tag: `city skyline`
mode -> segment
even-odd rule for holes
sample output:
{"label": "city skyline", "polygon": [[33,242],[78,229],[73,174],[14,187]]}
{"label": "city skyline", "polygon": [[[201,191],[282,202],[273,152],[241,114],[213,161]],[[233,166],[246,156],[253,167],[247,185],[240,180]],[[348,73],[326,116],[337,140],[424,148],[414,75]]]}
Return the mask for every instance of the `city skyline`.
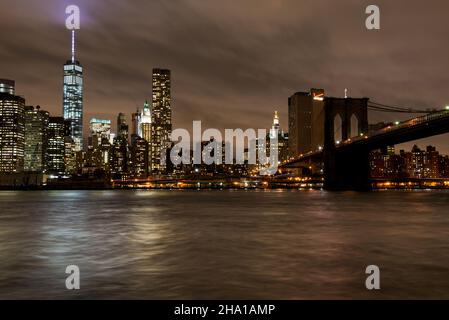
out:
{"label": "city skyline", "polygon": [[[448,195],[449,191],[449,57],[448,1],[331,0],[256,0],[234,1],[204,0],[16,0],[0,0],[0,185],[0,253],[0,300],[114,300],[114,314],[131,312],[118,301],[142,300],[151,318],[252,318],[295,319],[303,313],[303,301],[363,301],[410,300],[413,310],[417,299],[449,299]],[[321,308],[315,302],[311,310],[339,312],[339,305]]]}
{"label": "city skyline", "polygon": [[[441,21],[437,18],[447,5],[441,2],[431,8],[423,8],[417,3],[408,4],[408,16],[425,23],[414,26],[400,14],[400,5],[381,3],[382,9],[390,14],[384,16],[382,30],[376,33],[367,33],[363,28],[363,7],[347,1],[339,5],[345,15],[337,17],[329,16],[333,5],[318,3],[321,14],[311,13],[317,11],[292,2],[263,2],[250,18],[251,26],[246,23],[238,12],[224,4],[207,4],[200,8],[197,2],[186,1],[177,5],[157,3],[146,4],[137,0],[130,5],[118,4],[107,8],[103,2],[76,1],[83,13],[81,32],[77,33],[80,60],[86,68],[86,97],[84,127],[92,117],[112,119],[121,111],[129,115],[146,100],[151,100],[151,69],[158,66],[173,70],[173,108],[176,114],[173,120],[174,127],[188,127],[191,120],[201,120],[211,128],[265,126],[274,109],[279,111],[283,128],[287,128],[287,97],[297,91],[313,87],[323,87],[331,96],[343,96],[344,89],[348,87],[350,96],[367,96],[378,102],[423,108],[440,108],[447,104],[443,89],[448,76],[437,71],[447,69],[447,61],[443,57],[448,48],[440,38],[445,36],[445,29],[439,28]],[[2,32],[16,35],[10,39],[5,35],[4,50],[12,62],[2,67],[2,77],[16,79],[16,92],[27,97],[27,104],[40,106],[57,116],[61,99],[60,66],[70,53],[69,37],[63,23],[63,9],[66,4],[48,0],[37,4],[27,4],[25,12],[19,1],[8,10],[12,13],[2,21]],[[405,40],[419,38],[423,45],[399,50],[392,41],[393,34]],[[419,145],[435,144],[443,153],[449,153],[446,136],[427,139]],[[148,24],[143,20],[135,25],[128,21],[133,14],[139,16],[140,12],[161,17]],[[204,56],[193,44],[182,42],[180,38],[190,31],[203,50],[217,54]],[[197,24],[186,17],[182,12],[204,19],[210,31],[206,32],[199,29]],[[48,74],[48,78],[36,82],[26,71],[35,69],[37,74]],[[21,50],[20,41],[31,35],[38,40],[28,41],[27,51]],[[224,10],[230,20],[224,21],[218,17],[218,9]],[[294,10],[300,13],[298,26],[288,10]],[[171,14],[177,18],[178,24],[165,26]],[[237,23],[241,26],[242,38],[234,38]],[[406,115],[392,115],[390,121],[413,117]],[[385,115],[370,114],[372,121],[383,119]],[[330,35],[332,22],[342,27]],[[15,61],[24,66],[23,70],[12,69]],[[29,19],[20,19],[19,28],[14,18],[25,15]],[[240,115],[252,113],[250,122]],[[245,41],[253,41],[251,50],[245,45]],[[257,50],[262,40],[266,44],[263,50]],[[367,56],[362,47],[372,49]],[[269,67],[264,63],[269,57],[272,61]],[[145,32],[149,28],[155,31],[148,36]],[[422,48],[435,48],[431,54]],[[123,52],[128,58],[121,56],[121,48],[128,49]],[[283,59],[271,59],[282,54]],[[411,54],[417,59],[405,59]],[[313,53],[318,55],[312,59],[308,56]],[[393,28],[392,16],[397,20]],[[329,18],[329,23],[319,23]],[[246,2],[242,7],[249,10]],[[226,116],[221,112],[226,107]],[[295,58],[288,51],[295,52]],[[129,84],[124,88],[121,83]],[[113,28],[119,24],[122,28]]]}

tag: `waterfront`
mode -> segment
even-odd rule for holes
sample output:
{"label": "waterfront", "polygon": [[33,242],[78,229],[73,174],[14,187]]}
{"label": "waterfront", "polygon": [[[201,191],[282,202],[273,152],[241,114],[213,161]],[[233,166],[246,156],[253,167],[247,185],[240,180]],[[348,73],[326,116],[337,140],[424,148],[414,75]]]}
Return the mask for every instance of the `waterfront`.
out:
{"label": "waterfront", "polygon": [[[110,190],[106,191],[0,191],[0,298],[101,298],[184,299],[306,299],[329,298],[449,298],[449,193],[445,191],[397,191],[362,193],[331,193],[323,191],[231,191],[161,191]],[[365,290],[365,267],[373,263],[381,268],[381,290],[374,292]],[[65,267],[74,264],[81,268],[81,291],[65,290]]]}

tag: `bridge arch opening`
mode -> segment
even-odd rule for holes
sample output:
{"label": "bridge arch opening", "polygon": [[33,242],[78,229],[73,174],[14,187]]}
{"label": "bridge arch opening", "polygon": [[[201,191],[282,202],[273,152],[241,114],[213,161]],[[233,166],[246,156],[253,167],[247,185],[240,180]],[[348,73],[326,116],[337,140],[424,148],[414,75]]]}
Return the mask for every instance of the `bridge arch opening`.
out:
{"label": "bridge arch opening", "polygon": [[338,144],[339,143],[342,141],[343,137],[343,130],[342,126],[343,124],[342,117],[339,115],[341,114],[336,114],[334,118],[334,142]]}
{"label": "bridge arch opening", "polygon": [[353,113],[350,119],[350,137],[352,138],[356,137],[360,134],[359,129],[359,121],[358,117],[354,114]]}

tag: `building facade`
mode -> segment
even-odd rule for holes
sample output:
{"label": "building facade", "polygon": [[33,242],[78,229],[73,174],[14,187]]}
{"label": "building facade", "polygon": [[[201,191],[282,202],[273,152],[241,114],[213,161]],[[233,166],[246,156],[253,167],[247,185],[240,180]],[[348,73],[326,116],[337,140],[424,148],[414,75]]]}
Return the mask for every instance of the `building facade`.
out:
{"label": "building facade", "polygon": [[297,92],[288,99],[289,147],[289,157],[295,157],[310,151],[315,151],[324,145],[324,95],[325,93],[323,89],[311,89],[310,92]]}
{"label": "building facade", "polygon": [[151,160],[150,162],[152,173],[162,173],[165,169],[164,161],[160,161],[165,158],[165,150],[170,144],[170,140],[172,129],[172,117],[171,94],[171,74],[170,70],[164,69],[153,69],[152,94],[152,109],[151,113],[152,118],[151,129],[151,139],[150,148]]}
{"label": "building facade", "polygon": [[75,141],[76,151],[83,151],[83,68],[80,62],[72,59],[72,60],[66,62],[64,66],[63,91],[63,116],[65,120],[69,121],[70,125],[70,137]]}
{"label": "building facade", "polygon": [[371,178],[390,179],[436,179],[449,177],[449,157],[446,155],[441,155],[434,146],[427,146],[425,150],[421,149],[415,144],[412,149],[408,152],[404,150],[400,150],[399,154],[393,153],[391,148],[383,150],[373,151],[370,156],[371,174]]}
{"label": "building facade", "polygon": [[67,121],[62,117],[50,117],[49,122],[47,136],[46,160],[47,164],[47,170],[49,174],[54,175],[62,175],[66,173],[65,158],[66,160],[66,141],[65,137],[70,133],[71,122]]}
{"label": "building facade", "polygon": [[111,120],[105,119],[92,118],[90,121],[90,128],[89,145],[93,146],[100,145],[102,140],[103,139],[107,139],[109,142],[111,138]]}
{"label": "building facade", "polygon": [[126,121],[126,117],[124,113],[119,113],[117,120],[117,136],[114,140],[110,153],[110,167],[113,179],[122,179],[127,177],[129,173],[129,155],[128,132],[128,125]]}
{"label": "building facade", "polygon": [[22,172],[24,168],[25,142],[25,98],[15,95],[15,82],[11,80],[0,79],[0,173],[13,173]]}
{"label": "building facade", "polygon": [[47,143],[47,130],[49,122],[49,112],[40,109],[40,106],[35,107],[31,106],[27,106],[25,112],[25,148],[24,171],[31,172],[38,172],[42,173],[46,171],[46,163],[45,158]]}
{"label": "building facade", "polygon": [[148,167],[149,154],[148,149],[149,151],[149,143],[144,139],[137,135],[132,135],[131,139],[130,156],[130,167],[132,176],[136,178],[145,178],[148,176],[148,172],[149,166]]}

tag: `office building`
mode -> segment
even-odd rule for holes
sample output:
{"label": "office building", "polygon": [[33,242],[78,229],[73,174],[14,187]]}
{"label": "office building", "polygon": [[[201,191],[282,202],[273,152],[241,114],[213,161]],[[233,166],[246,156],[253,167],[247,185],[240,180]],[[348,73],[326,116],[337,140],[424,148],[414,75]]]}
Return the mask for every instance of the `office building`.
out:
{"label": "office building", "polygon": [[111,120],[104,119],[92,118],[90,121],[90,130],[89,145],[93,146],[95,148],[101,144],[102,139],[107,139],[108,141],[110,140],[111,130]]}
{"label": "office building", "polygon": [[83,68],[80,62],[75,59],[75,50],[74,31],[72,31],[72,55],[71,60],[67,61],[64,66],[63,89],[63,118],[70,123],[69,133],[71,138],[74,140],[76,151],[83,151],[83,73]]}
{"label": "office building", "polygon": [[13,173],[22,172],[24,168],[25,136],[25,98],[15,95],[15,82],[11,80],[0,79],[0,173]]}
{"label": "office building", "polygon": [[126,140],[128,140],[128,135],[129,127],[126,120],[126,115],[123,113],[119,113],[117,120],[117,137],[121,137]]}
{"label": "office building", "polygon": [[47,170],[49,174],[54,175],[61,175],[65,174],[66,142],[65,138],[70,132],[70,128],[71,122],[65,121],[63,117],[50,117],[49,122],[47,136],[46,161]]}
{"label": "office building", "polygon": [[311,89],[310,92],[298,92],[291,96],[288,100],[289,126],[289,154],[292,158],[311,151],[315,151],[324,145],[324,95],[325,93],[323,89]]}
{"label": "office building", "polygon": [[113,144],[110,151],[110,167],[113,178],[118,179],[124,178],[128,175],[129,171],[129,164],[128,127],[125,114],[120,113],[117,118],[117,136],[114,140]]}
{"label": "office building", "polygon": [[151,110],[149,103],[145,101],[142,111],[138,109],[136,113],[133,114],[133,134],[143,139],[148,142],[147,151],[148,153],[147,158],[147,162],[148,168],[146,168],[146,173],[151,172],[150,160],[151,158],[151,150],[150,146],[151,140],[151,132],[152,128],[151,125],[152,121]]}
{"label": "office building", "polygon": [[170,145],[170,141],[172,129],[171,88],[171,75],[170,70],[162,69],[153,69],[152,96],[151,127],[151,152],[150,150],[151,158],[150,164],[153,173],[162,173],[165,169],[164,161],[161,162],[161,159],[165,158],[166,148]]}
{"label": "office building", "polygon": [[148,149],[149,151],[149,143],[144,139],[137,135],[133,134],[131,138],[130,157],[130,165],[131,173],[134,177],[139,178],[144,178],[148,176],[148,172],[149,166],[148,167],[149,154]]}
{"label": "office building", "polygon": [[289,138],[288,134],[283,131],[280,125],[280,121],[279,116],[277,111],[275,111],[273,119],[272,127],[271,127],[269,135],[267,138],[267,156],[271,154],[270,151],[271,147],[270,142],[270,138],[274,137],[277,133],[277,140],[278,158],[279,164],[287,160],[289,152],[288,147]]}
{"label": "office building", "polygon": [[31,172],[38,172],[42,173],[46,171],[45,164],[45,159],[47,139],[47,130],[49,122],[49,112],[40,109],[40,106],[35,107],[31,106],[27,106],[25,110],[25,148],[24,171]]}

